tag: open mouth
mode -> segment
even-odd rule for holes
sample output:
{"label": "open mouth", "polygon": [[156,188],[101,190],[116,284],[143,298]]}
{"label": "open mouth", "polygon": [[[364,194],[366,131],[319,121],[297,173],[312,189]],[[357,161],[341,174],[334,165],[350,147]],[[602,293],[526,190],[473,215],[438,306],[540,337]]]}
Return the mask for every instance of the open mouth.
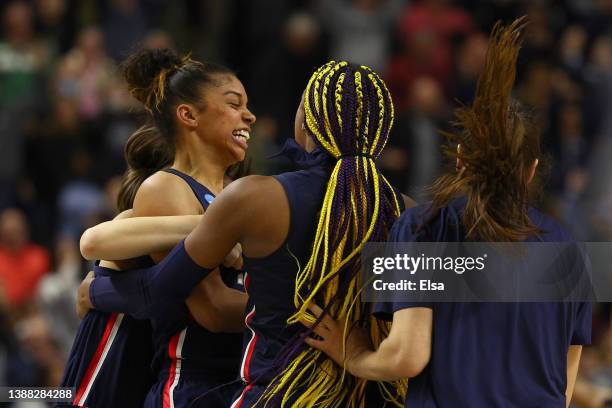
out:
{"label": "open mouth", "polygon": [[250,139],[250,130],[241,129],[239,130],[234,130],[232,134],[235,140],[245,143]]}

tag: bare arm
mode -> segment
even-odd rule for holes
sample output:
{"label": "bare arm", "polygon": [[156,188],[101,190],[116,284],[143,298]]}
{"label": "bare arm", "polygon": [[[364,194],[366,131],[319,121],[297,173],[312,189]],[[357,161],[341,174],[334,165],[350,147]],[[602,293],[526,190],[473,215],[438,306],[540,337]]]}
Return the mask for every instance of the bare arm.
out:
{"label": "bare arm", "polygon": [[114,260],[122,260],[158,252],[167,252],[189,234],[201,219],[202,215],[183,215],[179,216],[139,217],[129,219],[108,221],[97,225],[85,231],[80,240],[80,248],[82,256],[89,260],[101,259]]}
{"label": "bare arm", "polygon": [[289,216],[288,201],[280,183],[271,177],[261,176],[248,176],[233,182],[221,193],[209,207],[201,221],[185,240],[185,248],[190,257],[201,267],[214,268],[222,262],[226,254],[239,242],[242,246],[242,250],[247,256],[256,257],[265,256],[277,249],[284,240],[289,228]]}
{"label": "bare arm", "polygon": [[[197,204],[190,189],[176,178],[165,174],[157,174],[143,184],[139,190],[134,201],[134,215],[141,216],[122,223],[108,223],[97,226],[87,232],[82,239],[82,245],[89,256],[96,258],[103,256],[117,258],[128,257],[149,254],[157,261],[163,259],[169,250],[184,238],[196,225],[202,215],[190,215],[201,211],[201,207]],[[242,315],[246,302],[246,295],[227,287],[222,281],[218,270],[198,284],[186,301],[188,307],[196,320],[211,331],[240,331],[243,325]],[[87,294],[93,278],[90,277],[83,282],[80,293]],[[241,259],[241,253],[234,248],[231,256],[237,262],[236,255]],[[116,307],[122,302],[116,302]],[[238,309],[240,313],[236,319]]]}
{"label": "bare arm", "polygon": [[[200,283],[211,282],[207,277],[214,279],[214,270],[223,260],[226,254],[240,241],[246,254],[250,256],[264,256],[277,249],[284,240],[288,231],[289,217],[288,203],[281,184],[271,177],[250,176],[233,183],[221,194],[207,210],[198,227],[186,238],[185,242],[178,245],[156,266],[146,269],[128,271],[114,276],[93,279],[90,292],[97,293],[92,303],[110,311],[118,305],[130,313],[146,317],[163,313],[168,302],[184,301]],[[276,222],[268,222],[272,218]]]}
{"label": "bare arm", "polygon": [[209,277],[205,279],[206,284],[199,284],[193,291],[186,302],[195,320],[202,326],[213,332],[241,332],[245,329],[244,320],[244,312],[246,307],[247,295],[244,293],[227,287],[219,275],[219,271],[215,271]]}
{"label": "bare arm", "polygon": [[569,408],[571,402],[578,371],[580,358],[582,350],[582,346],[578,345],[571,345],[568,351],[567,358],[567,377],[566,400],[566,407]]}
{"label": "bare arm", "polygon": [[[400,310],[394,313],[392,326],[389,335],[376,350],[372,349],[368,337],[363,331],[356,329],[349,333],[345,350],[343,346],[343,337],[344,323],[336,321],[327,316],[313,331],[323,339],[306,338],[306,343],[324,352],[340,365],[344,365],[349,372],[355,376],[365,379],[379,381],[390,381],[415,376],[419,374],[429,362],[431,351],[432,327],[432,309],[418,307]],[[316,316],[320,316],[322,310],[315,306],[310,309]]]}

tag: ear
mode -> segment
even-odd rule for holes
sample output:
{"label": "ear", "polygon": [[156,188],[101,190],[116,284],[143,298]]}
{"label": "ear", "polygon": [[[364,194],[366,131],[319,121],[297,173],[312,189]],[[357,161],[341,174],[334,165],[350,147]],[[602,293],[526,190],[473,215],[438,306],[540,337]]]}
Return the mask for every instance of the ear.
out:
{"label": "ear", "polygon": [[[456,170],[459,171],[464,167],[463,161],[458,158],[460,157],[457,157],[456,162]],[[462,149],[460,144],[457,144],[457,154],[458,156],[461,155]]]}
{"label": "ear", "polygon": [[176,109],[176,115],[179,122],[180,123],[189,128],[194,128],[198,126],[198,117],[196,109],[192,106],[188,104],[179,104]]}
{"label": "ear", "polygon": [[537,168],[539,163],[539,159],[535,159],[529,171],[529,173],[527,183],[529,184],[534,179],[536,171]]}

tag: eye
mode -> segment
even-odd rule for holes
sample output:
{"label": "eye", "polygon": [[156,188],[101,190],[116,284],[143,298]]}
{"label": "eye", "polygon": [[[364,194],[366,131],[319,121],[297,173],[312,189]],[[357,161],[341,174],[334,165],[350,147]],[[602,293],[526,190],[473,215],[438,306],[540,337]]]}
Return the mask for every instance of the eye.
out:
{"label": "eye", "polygon": [[236,109],[240,107],[240,104],[235,102],[229,102],[229,105]]}

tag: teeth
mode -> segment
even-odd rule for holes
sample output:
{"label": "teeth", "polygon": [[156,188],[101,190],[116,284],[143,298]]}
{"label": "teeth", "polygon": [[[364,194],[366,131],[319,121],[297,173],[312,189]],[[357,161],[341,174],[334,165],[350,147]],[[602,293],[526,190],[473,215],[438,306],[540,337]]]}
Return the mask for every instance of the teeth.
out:
{"label": "teeth", "polygon": [[233,134],[234,136],[241,137],[248,141],[250,139],[250,135],[249,131],[245,130],[237,130],[233,132]]}

